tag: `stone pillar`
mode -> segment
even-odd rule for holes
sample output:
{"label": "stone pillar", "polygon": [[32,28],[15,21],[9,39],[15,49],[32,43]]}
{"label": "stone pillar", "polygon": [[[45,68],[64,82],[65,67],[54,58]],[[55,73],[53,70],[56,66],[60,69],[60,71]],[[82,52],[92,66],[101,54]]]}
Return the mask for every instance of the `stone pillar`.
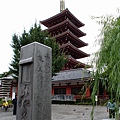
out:
{"label": "stone pillar", "polygon": [[30,44],[22,47],[21,50],[19,66],[19,71],[18,90],[18,94],[17,111],[17,115],[16,120],[51,120],[51,68],[52,54],[52,50],[51,48],[36,42],[34,42]]}

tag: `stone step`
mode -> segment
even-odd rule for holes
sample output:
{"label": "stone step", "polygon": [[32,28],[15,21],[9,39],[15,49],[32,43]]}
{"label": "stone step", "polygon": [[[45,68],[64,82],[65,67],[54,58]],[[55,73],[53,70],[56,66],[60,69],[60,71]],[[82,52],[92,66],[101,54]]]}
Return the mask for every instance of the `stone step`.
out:
{"label": "stone step", "polygon": [[112,119],[108,118],[106,119],[101,119],[104,120],[115,120],[115,118],[110,118]]}

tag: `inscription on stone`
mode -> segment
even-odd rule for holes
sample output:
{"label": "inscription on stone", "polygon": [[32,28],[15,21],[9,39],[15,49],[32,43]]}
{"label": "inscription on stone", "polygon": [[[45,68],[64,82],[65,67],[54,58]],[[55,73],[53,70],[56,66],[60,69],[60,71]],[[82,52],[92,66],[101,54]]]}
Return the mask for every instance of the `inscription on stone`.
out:
{"label": "inscription on stone", "polygon": [[21,70],[22,74],[21,78],[22,76],[22,81],[20,82],[25,83],[30,83],[30,81],[32,77],[32,67],[33,69],[32,64],[29,63],[29,64],[22,65],[22,72]]}
{"label": "inscription on stone", "polygon": [[19,64],[19,72],[18,91],[18,96],[17,111],[17,115],[16,120],[51,120],[51,59],[52,53],[51,48],[36,42],[35,42],[21,48],[20,60]]}

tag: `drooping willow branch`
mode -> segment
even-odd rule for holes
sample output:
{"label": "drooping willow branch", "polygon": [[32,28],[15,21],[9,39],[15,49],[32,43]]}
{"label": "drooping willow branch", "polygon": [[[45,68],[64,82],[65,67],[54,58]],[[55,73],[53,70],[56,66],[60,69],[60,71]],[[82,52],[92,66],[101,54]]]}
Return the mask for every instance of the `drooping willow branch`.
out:
{"label": "drooping willow branch", "polygon": [[[99,89],[99,85],[101,84],[103,88],[107,90],[108,93],[109,91],[109,99],[111,99],[115,98],[117,105],[119,104],[120,84],[120,17],[116,17],[116,18],[112,16],[105,16],[99,17],[100,19],[101,20],[97,21],[102,27],[98,40],[100,47],[99,51],[96,52],[94,57],[95,71],[93,75],[94,80],[94,84],[91,98],[92,98],[93,104],[95,100],[95,95],[98,94]],[[92,115],[93,115],[93,111],[92,110]],[[118,114],[117,117],[116,115],[117,119],[118,119]],[[91,118],[93,120],[93,116]],[[93,105],[94,107],[94,104]]]}

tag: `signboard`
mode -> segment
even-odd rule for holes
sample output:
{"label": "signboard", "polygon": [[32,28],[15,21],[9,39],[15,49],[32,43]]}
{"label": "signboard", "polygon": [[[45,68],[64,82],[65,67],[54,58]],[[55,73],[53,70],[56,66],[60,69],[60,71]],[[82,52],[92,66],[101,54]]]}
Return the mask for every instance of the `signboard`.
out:
{"label": "signboard", "polygon": [[98,101],[98,98],[96,94],[95,97],[95,101]]}

